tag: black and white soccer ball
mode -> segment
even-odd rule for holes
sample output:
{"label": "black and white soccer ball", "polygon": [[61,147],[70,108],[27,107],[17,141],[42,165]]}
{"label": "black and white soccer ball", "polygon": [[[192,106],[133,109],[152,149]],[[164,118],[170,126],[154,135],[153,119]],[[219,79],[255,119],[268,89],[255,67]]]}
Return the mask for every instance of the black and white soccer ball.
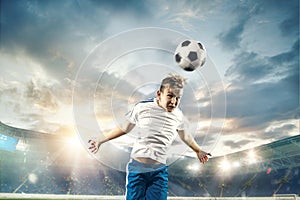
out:
{"label": "black and white soccer ball", "polygon": [[194,71],[195,69],[204,65],[206,61],[207,53],[206,55],[206,50],[203,44],[198,41],[192,40],[185,40],[178,45],[175,51],[175,60],[178,65],[183,69],[187,71]]}

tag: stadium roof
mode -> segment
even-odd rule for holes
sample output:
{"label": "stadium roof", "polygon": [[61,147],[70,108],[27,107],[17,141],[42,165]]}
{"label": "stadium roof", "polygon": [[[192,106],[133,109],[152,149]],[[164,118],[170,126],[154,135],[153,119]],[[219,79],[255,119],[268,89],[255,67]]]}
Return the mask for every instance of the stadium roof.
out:
{"label": "stadium roof", "polygon": [[[204,165],[200,164],[197,158],[181,156],[178,157],[174,156],[171,158],[174,162],[169,167],[176,176],[186,176],[187,172],[189,174],[194,170],[198,170],[203,173],[196,173],[195,176],[214,176],[219,173],[213,170],[225,171],[221,168],[241,168],[244,170],[236,170],[236,173],[255,172],[265,171],[269,169],[275,170],[287,168],[291,168],[300,166],[300,135],[289,137],[274,142],[238,152],[219,157],[212,157],[209,162],[205,163]],[[15,137],[30,143],[31,150],[35,150],[35,142],[39,147],[43,142],[48,143],[50,138],[55,143],[60,142],[61,138],[56,136],[57,135],[43,133],[11,127],[0,122],[0,133],[10,136]],[[117,152],[118,156],[122,156],[122,152]],[[40,148],[36,148],[40,151]]]}
{"label": "stadium roof", "polygon": [[45,133],[29,130],[18,128],[10,126],[9,126],[5,124],[0,121],[0,133],[10,136],[20,138],[28,138],[28,139],[32,138],[37,139],[52,138],[57,137],[53,134]]}
{"label": "stadium roof", "polygon": [[[270,170],[275,170],[287,168],[291,168],[300,166],[300,135],[290,137],[267,144],[253,148],[219,157],[211,158],[209,162],[205,163],[204,165],[200,165],[197,158],[187,158],[189,157],[180,158],[169,167],[176,171],[174,172],[180,176],[186,176],[186,173],[191,173],[193,169],[201,171],[203,173],[196,173],[195,175],[203,176],[204,175],[211,176],[217,174],[221,174],[223,173],[218,173],[212,169],[223,171],[227,168],[234,169],[232,168],[243,169],[241,170],[235,170],[235,173],[241,173],[250,172],[248,173]],[[220,168],[216,168],[217,165]],[[182,169],[186,169],[183,172]],[[178,173],[175,172],[178,170]]]}

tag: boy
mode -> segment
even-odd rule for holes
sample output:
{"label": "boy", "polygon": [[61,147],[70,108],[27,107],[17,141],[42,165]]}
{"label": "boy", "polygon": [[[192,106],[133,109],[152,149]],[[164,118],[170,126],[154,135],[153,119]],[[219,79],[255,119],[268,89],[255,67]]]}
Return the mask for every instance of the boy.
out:
{"label": "boy", "polygon": [[131,159],[127,166],[126,195],[126,200],[140,200],[144,199],[151,200],[166,200],[168,189],[168,174],[166,162],[168,149],[178,133],[180,138],[191,148],[195,151],[200,162],[205,163],[208,159],[209,153],[202,151],[191,135],[185,132],[185,126],[183,113],[178,107],[183,92],[183,88],[185,83],[185,79],[179,75],[170,75],[162,80],[160,88],[157,92],[157,96],[153,100],[145,101],[136,104],[132,110],[126,116],[127,121],[119,127],[115,128],[108,133],[105,138],[98,141],[90,140],[89,142],[91,146],[89,148],[92,153],[96,153],[99,149],[100,145],[108,141],[121,136],[131,131],[136,126],[140,128],[141,135],[134,144],[131,154]]}

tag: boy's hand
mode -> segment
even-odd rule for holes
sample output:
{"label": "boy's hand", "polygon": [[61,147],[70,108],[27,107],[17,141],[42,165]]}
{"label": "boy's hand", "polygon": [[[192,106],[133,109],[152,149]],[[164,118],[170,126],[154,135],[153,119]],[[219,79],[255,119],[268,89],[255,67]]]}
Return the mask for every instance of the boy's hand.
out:
{"label": "boy's hand", "polygon": [[93,140],[89,140],[88,142],[90,145],[90,147],[88,148],[91,152],[92,153],[96,154],[98,151],[100,147],[101,143],[98,141]]}
{"label": "boy's hand", "polygon": [[201,163],[203,163],[203,164],[209,160],[209,157],[207,156],[211,156],[211,154],[203,151],[199,151],[197,154],[197,156]]}

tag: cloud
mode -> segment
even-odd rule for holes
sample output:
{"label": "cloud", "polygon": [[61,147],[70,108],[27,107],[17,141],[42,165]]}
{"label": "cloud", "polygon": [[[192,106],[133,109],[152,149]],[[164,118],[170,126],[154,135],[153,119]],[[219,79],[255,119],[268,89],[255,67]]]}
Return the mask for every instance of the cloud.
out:
{"label": "cloud", "polygon": [[1,39],[1,49],[7,53],[18,55],[23,54],[40,64],[49,74],[58,79],[62,79],[66,77],[73,79],[75,68],[79,66],[87,52],[91,49],[90,44],[94,46],[96,42],[103,39],[103,33],[110,20],[102,10],[103,8],[97,8],[87,1],[84,5],[85,10],[76,5],[76,1],[54,1],[50,2],[46,1],[1,1],[2,8]]}
{"label": "cloud", "polygon": [[[230,91],[227,95],[227,118],[235,118],[235,128],[239,129],[252,127],[252,129],[262,128],[266,126],[273,121],[282,120],[293,119],[297,117],[299,98],[298,90],[295,90],[294,84],[298,82],[296,75],[294,78],[290,77],[286,79],[281,80],[280,82],[264,84],[259,84],[248,86],[246,90],[244,89],[238,89]],[[291,83],[292,80],[295,83]]]}
{"label": "cloud", "polygon": [[253,142],[253,140],[243,139],[245,140],[233,141],[224,141],[224,145],[230,147],[230,149],[234,150],[236,149],[240,149],[244,147],[244,146]]}
{"label": "cloud", "polygon": [[37,107],[41,109],[45,109],[51,112],[53,112],[57,111],[58,107],[58,101],[56,97],[54,95],[52,90],[54,89],[52,88],[50,88],[44,85],[40,85],[36,82],[33,80],[31,81],[30,81],[26,87],[25,96],[25,97],[27,100],[28,105],[36,106]]}
{"label": "cloud", "polygon": [[227,118],[235,118],[235,128],[241,129],[246,128],[257,129],[266,127],[274,121],[293,119],[298,118],[299,106],[299,41],[296,41],[290,50],[271,57],[261,57],[254,53],[243,52],[236,57],[233,61],[234,64],[229,67],[225,75],[231,79],[231,84],[227,90]]}
{"label": "cloud", "polygon": [[[282,22],[279,27],[281,32],[283,35],[284,36],[295,36],[299,35],[299,28],[297,28],[299,25],[299,10],[297,14],[297,12],[292,12],[290,17],[282,21]],[[299,8],[299,5],[298,6]]]}
{"label": "cloud", "polygon": [[[10,112],[9,111],[17,113],[20,113],[21,107],[20,103],[15,103],[17,99],[20,99],[21,94],[19,86],[19,84],[17,83],[5,84],[0,78],[0,102],[1,104],[0,109],[2,110],[1,115],[3,118],[5,116],[9,116]],[[3,117],[2,115],[4,114],[4,116]]]}
{"label": "cloud", "polygon": [[271,126],[268,128],[267,128],[265,132],[260,138],[264,139],[268,139],[272,138],[273,141],[279,140],[286,137],[290,135],[291,132],[297,132],[299,131],[296,126],[297,125],[291,124],[282,124],[284,125],[276,126]]}
{"label": "cloud", "polygon": [[275,65],[280,66],[288,64],[298,64],[296,63],[300,61],[298,60],[299,56],[299,40],[297,40],[293,45],[290,51],[286,52],[284,52],[280,54],[270,57],[270,61]]}
{"label": "cloud", "polygon": [[170,26],[175,27],[180,30],[185,32],[189,35],[192,33],[196,33],[198,39],[199,35],[203,35],[203,25],[205,26],[206,22],[216,11],[218,7],[224,5],[219,1],[204,1],[198,2],[200,1],[178,0],[174,0],[172,1],[152,1],[154,6],[157,11],[154,16],[156,18],[161,20],[164,26]]}
{"label": "cloud", "polygon": [[241,19],[236,25],[232,27],[226,32],[220,34],[219,36],[219,40],[220,40],[222,45],[224,49],[229,49],[233,50],[238,48],[240,47],[240,43],[242,39],[242,36],[241,36],[244,30],[245,22],[246,24],[247,20],[242,21]]}
{"label": "cloud", "polygon": [[98,85],[97,90],[95,90],[95,110],[99,120],[108,120],[106,119],[112,120],[114,119],[120,121],[124,119],[125,115],[128,111],[132,105],[143,99],[143,95],[137,91],[135,87],[129,82],[125,79],[121,79],[113,74],[106,73],[105,71],[102,75],[100,82],[101,81]]}
{"label": "cloud", "polygon": [[[219,41],[223,48],[229,50],[229,51],[236,50],[240,48],[244,49],[252,43],[257,42],[257,38],[254,37],[257,35],[260,37],[266,37],[263,35],[261,35],[264,31],[267,35],[270,32],[275,35],[280,32],[282,36],[287,37],[297,37],[299,34],[299,1],[293,0],[287,3],[285,2],[261,1],[244,1],[239,4],[231,4],[227,9],[231,18],[226,22],[229,24],[229,28],[228,28],[222,32],[217,36]],[[263,27],[262,31],[259,24],[262,22],[268,23]],[[253,39],[251,40],[248,39],[253,37]],[[253,29],[249,29],[250,26]]]}
{"label": "cloud", "polygon": [[[61,84],[42,73],[35,73],[31,71],[30,72],[32,76],[29,80],[25,79],[20,81],[16,80],[0,79],[0,100],[1,104],[0,109],[1,116],[0,114],[1,121],[10,123],[12,119],[15,126],[38,131],[41,130],[52,130],[51,125],[53,119],[58,120],[57,116],[65,109],[65,107],[71,104],[71,100],[72,88],[65,84]],[[65,123],[70,120],[65,119]],[[40,122],[44,121],[44,123]]]}
{"label": "cloud", "polygon": [[242,35],[244,33],[245,27],[248,22],[253,14],[257,14],[257,7],[254,5],[248,5],[248,3],[243,3],[245,4],[237,4],[237,6],[233,8],[232,9],[232,18],[231,26],[229,29],[222,32],[218,35],[218,39],[219,39],[224,49],[230,49],[231,51],[240,48],[240,44],[243,38]]}
{"label": "cloud", "polygon": [[[8,124],[12,123],[11,125],[22,128],[27,128],[29,129],[37,127],[32,126],[36,121],[42,119],[43,113],[41,112],[37,112],[29,99],[24,96],[25,86],[17,82],[6,82],[0,81],[0,115],[1,121]],[[29,104],[26,102],[30,102]]]}
{"label": "cloud", "polygon": [[276,4],[272,1],[256,1],[256,2],[260,8],[260,9],[261,14],[263,14],[271,16],[277,15],[281,17],[279,18],[274,18],[273,20],[278,22],[278,26],[279,30],[284,37],[297,37],[299,34],[299,1],[297,0],[293,0],[286,2],[282,2],[276,1]]}
{"label": "cloud", "polygon": [[[130,13],[135,15],[138,17],[143,17],[143,18],[148,16],[152,13],[150,13],[148,8],[149,6],[147,1],[131,0],[124,1],[122,0],[99,1],[97,0],[90,0],[91,4],[94,5],[95,5],[100,8],[103,8],[114,11],[113,12],[113,14],[127,12],[125,13]],[[79,6],[81,6],[84,1],[78,1]]]}
{"label": "cloud", "polygon": [[240,52],[233,60],[233,65],[229,66],[229,67],[226,71],[225,76],[230,80],[233,82],[237,82],[244,85],[247,83],[249,84],[261,81],[266,78],[266,76],[270,74],[275,74],[272,72],[274,72],[277,66],[272,65],[272,63],[268,63],[266,59],[262,57],[258,54],[253,52]]}

